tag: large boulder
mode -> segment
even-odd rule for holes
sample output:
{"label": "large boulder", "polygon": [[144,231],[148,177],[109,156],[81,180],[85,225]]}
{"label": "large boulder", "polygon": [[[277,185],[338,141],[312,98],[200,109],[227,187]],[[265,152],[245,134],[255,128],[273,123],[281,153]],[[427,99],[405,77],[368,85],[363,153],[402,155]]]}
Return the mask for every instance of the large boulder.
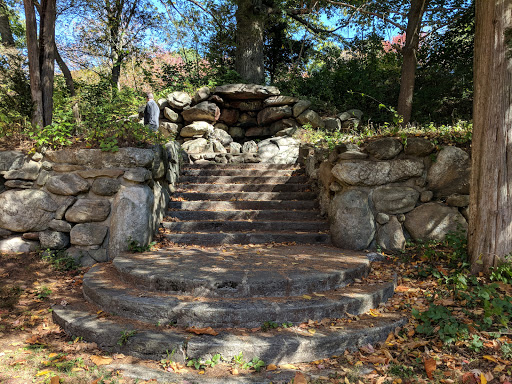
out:
{"label": "large boulder", "polygon": [[212,125],[205,121],[196,121],[182,128],[179,134],[183,137],[188,137],[201,136],[206,134],[213,133],[214,129],[213,125]]}
{"label": "large boulder", "polygon": [[278,96],[280,93],[277,87],[271,86],[264,86],[253,84],[229,84],[227,85],[219,86],[215,88],[214,93],[219,95],[224,98],[233,99],[263,99],[272,96]]}
{"label": "large boulder", "polygon": [[24,239],[21,237],[11,237],[9,238],[0,240],[0,252],[11,253],[23,253],[32,252],[36,251],[39,247],[39,243],[36,241],[32,241]]}
{"label": "large boulder", "polygon": [[201,153],[205,151],[208,147],[208,140],[207,140],[203,138],[199,138],[197,139],[191,140],[186,142],[182,144],[182,148],[185,152],[190,153]]}
{"label": "large boulder", "polygon": [[228,103],[224,106],[231,108],[234,108],[239,110],[243,112],[258,111],[259,111],[263,108],[263,104],[262,100],[236,100]]}
{"label": "large boulder", "polygon": [[296,118],[309,108],[311,106],[311,102],[307,100],[299,100],[293,107],[293,111],[292,109],[293,115]]}
{"label": "large boulder", "polygon": [[53,176],[47,181],[46,186],[48,191],[57,195],[77,195],[81,193],[89,191],[89,183],[84,179],[77,174],[71,173],[57,176]]}
{"label": "large boulder", "polygon": [[408,155],[421,157],[429,155],[435,148],[434,144],[427,139],[418,137],[411,137],[407,139],[406,144],[404,152]]}
{"label": "large boulder", "polygon": [[325,189],[328,190],[331,184],[334,180],[334,176],[332,174],[332,164],[328,161],[326,160],[320,164],[318,171],[318,178],[319,180],[322,184]]}
{"label": "large boulder", "polygon": [[373,201],[376,211],[391,214],[405,213],[414,209],[420,195],[418,191],[409,187],[404,187],[384,186],[375,189],[373,193]]}
{"label": "large boulder", "polygon": [[193,103],[197,104],[198,103],[206,100],[210,97],[211,93],[211,91],[209,87],[205,86],[206,87],[202,87],[197,90],[192,98]]}
{"label": "large boulder", "polygon": [[41,190],[10,190],[0,194],[0,227],[9,230],[17,232],[41,231],[48,228],[48,224],[55,217],[55,212],[58,208],[58,204],[51,198],[49,194]]}
{"label": "large boulder", "polygon": [[57,151],[47,151],[45,155],[48,160],[55,163],[62,163],[80,165],[94,169],[143,167],[147,167],[151,165],[153,160],[153,151],[150,149],[129,147],[125,148],[120,148],[116,153],[105,152],[100,149],[61,150]]}
{"label": "large boulder", "polygon": [[401,224],[395,216],[392,216],[388,222],[380,227],[377,233],[376,241],[378,246],[382,249],[392,252],[398,252],[405,249],[406,241],[402,228]]}
{"label": "large boulder", "polygon": [[453,208],[439,203],[431,202],[419,206],[412,211],[406,214],[405,227],[413,239],[426,241],[431,240],[441,241],[450,232],[455,232],[459,230],[467,231],[467,222],[457,208]]}
{"label": "large boulder", "polygon": [[152,237],[151,229],[152,225],[152,213],[154,206],[154,198],[153,191],[146,185],[136,185],[132,186],[123,186],[114,199],[113,206],[110,230],[109,249],[110,258],[113,258],[123,251],[128,250],[128,242],[130,238],[143,246],[148,245]]}
{"label": "large boulder", "polygon": [[21,152],[15,151],[0,151],[0,171],[8,171],[14,163],[22,160],[24,156],[25,155]]}
{"label": "large boulder", "polygon": [[383,138],[379,139],[370,142],[366,148],[367,152],[377,159],[382,160],[387,160],[391,159],[395,157],[402,151],[403,147],[400,141],[394,138],[388,137]]}
{"label": "large boulder", "polygon": [[277,137],[273,138],[269,138],[258,143],[258,155],[262,163],[285,164],[293,164],[297,161],[299,154],[300,141],[290,137]]}
{"label": "large boulder", "polygon": [[73,206],[66,211],[65,217],[67,221],[75,223],[96,222],[104,221],[108,216],[110,212],[111,208],[110,202],[108,200],[98,199],[89,199],[86,198],[82,199],[78,199]]}
{"label": "large boulder", "polygon": [[329,209],[329,214],[331,241],[336,246],[344,249],[361,250],[367,248],[370,244],[374,237],[376,228],[373,214],[370,208],[368,195],[364,190],[353,189],[337,193],[331,201]]}
{"label": "large boulder", "polygon": [[93,246],[102,244],[108,231],[108,227],[104,225],[95,223],[85,223],[81,224],[78,224],[73,227],[70,233],[70,240],[71,244],[75,245],[84,246]]}
{"label": "large boulder", "polygon": [[239,112],[237,109],[225,108],[221,110],[221,115],[220,113],[219,121],[226,123],[228,126],[234,124],[238,121],[239,117]]}
{"label": "large boulder", "polygon": [[350,160],[342,162],[334,166],[332,172],[335,178],[343,185],[374,186],[386,184],[404,180],[414,177],[418,177],[422,175],[424,170],[424,163],[420,160],[401,159],[399,160],[383,161],[379,162]]}
{"label": "large boulder", "polygon": [[439,153],[436,160],[430,168],[427,176],[427,180],[430,190],[434,191],[438,197],[445,197],[454,194],[469,194],[470,174],[470,157],[466,152],[459,148],[450,146],[442,149]]}
{"label": "large boulder", "polygon": [[342,122],[347,121],[352,119],[356,119],[360,121],[362,120],[363,115],[364,115],[362,111],[358,109],[351,109],[338,115],[338,117]]}
{"label": "large boulder", "polygon": [[222,145],[229,145],[232,141],[233,143],[233,139],[226,131],[219,129],[215,128],[213,132],[213,133],[212,137],[222,143]]}
{"label": "large boulder", "polygon": [[325,129],[328,131],[332,132],[336,132],[341,131],[342,127],[341,119],[329,117],[324,119]]}
{"label": "large boulder", "polygon": [[182,112],[182,116],[184,120],[190,122],[197,121],[201,121],[214,122],[218,120],[220,116],[220,111],[219,107],[215,104],[207,101],[204,101],[194,106],[187,109]]}
{"label": "large boulder", "polygon": [[180,110],[190,105],[192,100],[189,95],[185,92],[175,91],[167,96],[167,101],[169,105],[173,108]]}
{"label": "large boulder", "polygon": [[289,129],[293,131],[295,131],[298,127],[298,125],[295,119],[283,119],[275,122],[270,125],[270,127],[269,131],[270,135],[275,135],[279,132]]}
{"label": "large boulder", "polygon": [[263,101],[263,106],[264,108],[274,106],[288,105],[292,105],[298,102],[298,98],[290,96],[273,96],[268,98]]}
{"label": "large boulder", "polygon": [[96,194],[102,196],[111,196],[115,194],[119,189],[121,184],[119,180],[115,179],[107,178],[99,178],[95,179],[92,185],[91,191]]}
{"label": "large boulder", "polygon": [[19,179],[26,180],[35,180],[38,178],[40,170],[42,166],[41,162],[37,162],[30,160],[31,161],[24,162],[21,168],[12,170],[12,169],[4,173],[4,178],[7,180]]}
{"label": "large boulder", "polygon": [[166,107],[165,109],[164,107],[164,115],[166,119],[173,123],[177,123],[180,122],[181,118],[181,116],[176,112],[170,108]]}
{"label": "large boulder", "polygon": [[40,245],[42,249],[50,249],[54,250],[65,249],[70,243],[70,238],[69,234],[61,232],[55,231],[46,230],[39,233],[39,237]]}
{"label": "large boulder", "polygon": [[303,112],[303,113],[296,117],[297,120],[300,125],[304,125],[309,124],[313,128],[322,128],[326,127],[324,122],[321,118],[315,111],[308,109],[307,110]]}
{"label": "large boulder", "polygon": [[282,119],[287,118],[292,116],[292,110],[290,106],[286,105],[282,106],[273,106],[265,108],[258,113],[257,120],[258,124],[262,125],[269,124],[275,121]]}
{"label": "large boulder", "polygon": [[230,136],[235,139],[241,139],[245,137],[245,132],[243,128],[237,126],[233,126],[229,128],[229,132],[228,130]]}

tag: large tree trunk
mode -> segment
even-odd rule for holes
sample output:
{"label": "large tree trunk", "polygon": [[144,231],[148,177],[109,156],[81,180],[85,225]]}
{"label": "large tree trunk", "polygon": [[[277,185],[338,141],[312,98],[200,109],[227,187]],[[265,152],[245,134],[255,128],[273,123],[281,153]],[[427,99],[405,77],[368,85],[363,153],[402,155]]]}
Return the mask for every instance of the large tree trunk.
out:
{"label": "large tree trunk", "polygon": [[0,0],[0,36],[2,44],[9,46],[14,46],[14,40],[10,24],[7,7],[4,1]]}
{"label": "large tree trunk", "polygon": [[486,272],[512,251],[512,32],[512,0],[476,0],[476,20],[474,78],[474,118],[472,157],[472,164],[468,248],[473,274],[482,271]]}
{"label": "large tree trunk", "polygon": [[26,24],[26,31],[27,49],[29,65],[29,71],[31,94],[33,107],[32,124],[41,128],[43,127],[43,99],[42,95],[40,74],[39,53],[39,48],[37,38],[37,28],[34,4],[32,0],[24,0],[24,4]]}
{"label": "large tree trunk", "polygon": [[425,9],[430,0],[412,0],[411,7],[408,16],[408,22],[406,32],[406,39],[404,47],[402,48],[403,62],[401,72],[400,90],[398,102],[398,106],[397,113],[403,117],[402,125],[409,124],[411,118],[415,79],[417,63],[417,51],[419,46],[419,42],[422,20]]}
{"label": "large tree trunk", "polygon": [[265,15],[260,7],[255,7],[256,1],[248,0],[237,0],[237,10],[235,14],[237,24],[236,37],[235,69],[246,82],[258,84],[263,84],[264,80],[264,64],[263,45],[264,47],[263,35]]}
{"label": "large tree trunk", "polygon": [[69,68],[62,58],[58,50],[57,46],[56,45],[54,49],[55,55],[55,59],[60,69],[63,74],[66,84],[67,87],[72,97],[76,95],[75,87],[74,86],[74,82],[70,71]]}

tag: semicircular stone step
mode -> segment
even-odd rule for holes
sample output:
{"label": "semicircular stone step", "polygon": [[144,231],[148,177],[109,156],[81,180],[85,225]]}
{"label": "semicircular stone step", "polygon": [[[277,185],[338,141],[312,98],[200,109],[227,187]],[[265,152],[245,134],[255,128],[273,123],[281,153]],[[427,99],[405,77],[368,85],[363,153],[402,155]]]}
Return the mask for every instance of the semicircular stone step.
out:
{"label": "semicircular stone step", "polygon": [[105,311],[126,318],[154,324],[174,324],[182,326],[229,328],[240,327],[249,328],[258,327],[268,320],[278,323],[300,323],[310,319],[317,320],[325,318],[343,318],[348,313],[355,315],[366,312],[384,302],[393,295],[395,286],[393,282],[374,285],[349,286],[336,290],[326,291],[321,294],[304,297],[303,296],[246,298],[209,298],[158,293],[153,293],[135,288],[133,284],[123,282],[112,275],[113,266],[108,265],[95,265],[83,278],[83,292],[86,299]]}
{"label": "semicircular stone step", "polygon": [[268,244],[273,243],[304,244],[330,244],[330,236],[326,233],[308,232],[304,231],[288,232],[283,231],[279,232],[273,232],[266,231],[264,232],[249,232],[245,233],[239,232],[228,232],[220,233],[204,232],[182,233],[176,233],[164,234],[164,237],[172,243],[187,245],[195,245],[212,246],[228,244]]}
{"label": "semicircular stone step", "polygon": [[188,221],[184,222],[164,222],[160,225],[173,232],[217,232],[221,231],[225,232],[238,231],[242,232],[247,231],[290,231],[313,232],[323,232],[328,231],[329,227],[328,222],[312,221]]}
{"label": "semicircular stone step", "polygon": [[308,180],[306,176],[264,176],[260,177],[256,176],[180,176],[179,181],[181,183],[219,184],[244,184],[246,183],[255,184],[307,184]]}
{"label": "semicircular stone step", "polygon": [[167,211],[167,219],[172,221],[177,220],[204,220],[213,221],[220,220],[224,221],[229,220],[254,220],[277,221],[281,221],[284,219],[292,221],[316,221],[327,222],[317,211],[297,211],[275,210],[238,210],[212,211],[198,210],[196,211]]}
{"label": "semicircular stone step", "polygon": [[190,184],[178,185],[178,192],[221,192],[304,192],[310,190],[310,186],[306,184],[206,184],[188,183]]}
{"label": "semicircular stone step", "polygon": [[350,251],[341,251],[333,247],[318,245],[306,245],[302,246],[283,246],[256,248],[246,247],[204,248],[173,248],[165,251],[138,253],[124,253],[114,258],[113,265],[122,279],[135,285],[150,290],[185,295],[209,297],[263,297],[268,296],[279,297],[331,290],[345,286],[367,275],[370,267],[367,257]]}
{"label": "semicircular stone step", "polygon": [[286,169],[277,170],[273,169],[234,169],[220,167],[216,169],[195,169],[183,168],[182,173],[183,176],[236,176],[257,177],[261,177],[268,176],[266,177],[293,176],[300,176],[304,174],[304,171],[299,169],[288,170]]}
{"label": "semicircular stone step", "polygon": [[[103,350],[135,356],[139,358],[159,360],[166,358],[171,351],[175,352],[173,356],[174,361],[184,363],[188,359],[207,359],[218,353],[226,360],[230,360],[241,353],[248,362],[256,357],[263,360],[266,364],[284,364],[318,360],[341,354],[346,350],[384,341],[390,332],[407,323],[407,318],[386,314],[377,318],[368,318],[342,325],[317,330],[314,335],[297,327],[286,329],[253,333],[245,333],[238,331],[221,331],[217,336],[197,335],[179,329],[163,330],[156,327],[150,328],[145,324],[134,322],[126,323],[116,317],[98,318],[96,311],[70,306],[54,306],[52,312],[53,320],[63,328],[67,334],[83,338],[90,342],[95,342]],[[121,343],[122,335],[131,334]]]}
{"label": "semicircular stone step", "polygon": [[214,201],[202,200],[200,201],[171,201],[169,204],[169,209],[192,210],[225,210],[229,211],[236,210],[314,210],[317,204],[316,201],[310,200],[299,200],[295,201],[283,200],[239,201]]}
{"label": "semicircular stone step", "polygon": [[250,201],[273,200],[313,200],[317,197],[315,193],[311,192],[178,192],[172,195],[173,199],[179,198],[189,201],[209,200],[210,201],[231,201],[235,200]]}
{"label": "semicircular stone step", "polygon": [[187,164],[182,167],[185,169],[211,169],[215,170],[219,169],[250,169],[257,170],[261,169],[266,170],[296,170],[301,168],[300,165],[294,164],[283,164],[261,163],[244,163],[210,164]]}

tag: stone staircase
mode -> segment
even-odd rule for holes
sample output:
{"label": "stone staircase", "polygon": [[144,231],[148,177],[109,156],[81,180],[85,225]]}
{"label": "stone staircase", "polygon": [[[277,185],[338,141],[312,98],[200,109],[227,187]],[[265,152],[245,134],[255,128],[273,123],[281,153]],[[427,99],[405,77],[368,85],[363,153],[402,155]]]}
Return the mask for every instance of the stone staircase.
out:
{"label": "stone staircase", "polygon": [[[325,220],[318,216],[313,195],[308,189],[307,180],[299,168],[287,165],[241,164],[225,166],[197,165],[185,167],[179,190],[173,196],[168,215],[163,224],[165,235],[174,245],[151,252],[121,254],[112,263],[95,265],[83,277],[83,293],[86,300],[63,307],[54,307],[54,320],[70,334],[95,342],[104,350],[132,355],[142,358],[161,359],[174,350],[174,361],[183,361],[192,358],[205,358],[218,353],[228,360],[241,352],[247,361],[256,356],[268,363],[279,364],[314,360],[342,354],[345,349],[382,341],[390,331],[403,323],[403,319],[388,315],[330,326],[332,320],[367,312],[393,296],[395,281],[366,284],[361,281],[370,271],[370,262],[364,254],[341,250],[330,245]],[[325,325],[310,333],[296,326],[300,323],[324,319]],[[218,335],[190,333],[190,327],[202,328],[213,327]],[[277,330],[259,329],[264,324],[295,325]]]}
{"label": "stone staircase", "polygon": [[211,165],[189,165],[184,168],[180,187],[170,204],[168,216],[162,225],[171,233],[165,235],[176,244],[216,245],[225,244],[254,244],[273,243],[320,244],[329,244],[328,226],[325,220],[319,216],[316,209],[315,194],[308,189],[307,178],[301,169],[294,165],[280,164],[241,164]]}

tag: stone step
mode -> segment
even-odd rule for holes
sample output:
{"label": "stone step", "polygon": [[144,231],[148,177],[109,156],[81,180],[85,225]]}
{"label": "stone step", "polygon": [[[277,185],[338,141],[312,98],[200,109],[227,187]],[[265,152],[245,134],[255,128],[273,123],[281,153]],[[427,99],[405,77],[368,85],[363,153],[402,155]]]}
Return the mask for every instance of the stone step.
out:
{"label": "stone step", "polygon": [[370,265],[367,257],[355,252],[345,251],[333,247],[318,245],[306,246],[277,246],[269,248],[234,247],[212,248],[170,248],[165,250],[141,253],[124,253],[116,257],[113,262],[115,273],[125,281],[142,289],[199,297],[276,297],[295,296],[341,288],[363,277],[369,272]]}
{"label": "stone step", "polygon": [[311,232],[324,232],[328,230],[329,226],[327,222],[295,221],[188,221],[184,222],[163,222],[161,226],[173,232],[236,232],[259,231],[288,231]]}
{"label": "stone step", "polygon": [[306,184],[198,184],[188,183],[190,184],[178,185],[178,192],[189,192],[193,191],[198,192],[304,192],[310,190],[310,186]]}
{"label": "stone step", "polygon": [[343,318],[348,313],[356,315],[366,312],[384,302],[394,294],[394,282],[372,285],[353,285],[336,290],[325,291],[320,295],[275,297],[210,298],[159,293],[154,293],[139,289],[131,283],[126,283],[117,278],[114,267],[107,264],[93,266],[83,278],[83,292],[86,299],[106,312],[115,314],[122,317],[152,324],[174,324],[178,326],[212,327],[219,328],[252,328],[261,326],[268,320],[279,324],[290,322],[296,324],[310,320],[319,320],[325,318]]}
{"label": "stone step", "polygon": [[308,180],[305,176],[264,176],[260,177],[256,176],[180,176],[179,182],[183,184],[191,183],[210,184],[273,184],[271,185],[280,184],[307,184]]}
{"label": "stone step", "polygon": [[316,201],[309,200],[297,201],[264,200],[260,201],[170,201],[168,208],[172,210],[202,210],[217,211],[250,210],[290,210],[305,211],[314,210],[317,206]]}
{"label": "stone step", "polygon": [[[173,360],[182,363],[189,359],[207,359],[219,352],[225,360],[230,360],[241,352],[247,362],[256,357],[268,364],[284,364],[318,360],[342,354],[347,349],[352,350],[366,345],[384,341],[390,332],[406,324],[407,319],[387,314],[377,318],[364,319],[344,325],[319,329],[313,334],[295,327],[265,332],[245,333],[238,331],[223,331],[216,336],[193,334],[180,329],[164,330],[134,322],[125,322],[117,317],[99,318],[95,310],[70,306],[54,306],[52,312],[53,320],[62,327],[67,334],[76,337],[81,337],[90,342],[95,342],[101,349],[114,353],[122,353],[140,358],[158,360],[168,358],[168,354],[174,351]],[[131,334],[124,343],[120,342],[122,335]]]}
{"label": "stone step", "polygon": [[185,168],[181,170],[183,176],[218,176],[263,177],[280,177],[299,176],[303,176],[304,172],[299,169],[237,169],[223,168],[211,169],[213,168],[205,169],[189,169]]}
{"label": "stone step", "polygon": [[176,220],[184,221],[189,220],[195,221],[202,220],[210,221],[229,220],[249,220],[272,221],[281,221],[284,219],[292,221],[316,221],[327,222],[317,211],[297,211],[275,210],[244,210],[222,211],[199,211],[167,211],[167,220],[171,221]]}
{"label": "stone step", "polygon": [[182,199],[188,201],[208,200],[209,201],[235,201],[233,200],[250,201],[277,200],[290,200],[294,201],[303,200],[314,200],[318,196],[312,192],[178,192],[172,195],[172,199]]}
{"label": "stone step", "polygon": [[177,244],[211,246],[229,244],[259,244],[282,243],[307,244],[330,244],[330,239],[329,234],[301,232],[281,232],[277,233],[273,232],[261,232],[239,233],[233,232],[217,233],[194,232],[196,233],[182,233],[164,234],[165,238],[171,242]]}
{"label": "stone step", "polygon": [[261,170],[259,169],[268,170],[295,170],[300,169],[300,166],[296,164],[282,164],[260,163],[231,163],[227,164],[187,164],[183,166],[183,170],[190,169],[211,169],[215,170],[222,169],[246,169]]}

